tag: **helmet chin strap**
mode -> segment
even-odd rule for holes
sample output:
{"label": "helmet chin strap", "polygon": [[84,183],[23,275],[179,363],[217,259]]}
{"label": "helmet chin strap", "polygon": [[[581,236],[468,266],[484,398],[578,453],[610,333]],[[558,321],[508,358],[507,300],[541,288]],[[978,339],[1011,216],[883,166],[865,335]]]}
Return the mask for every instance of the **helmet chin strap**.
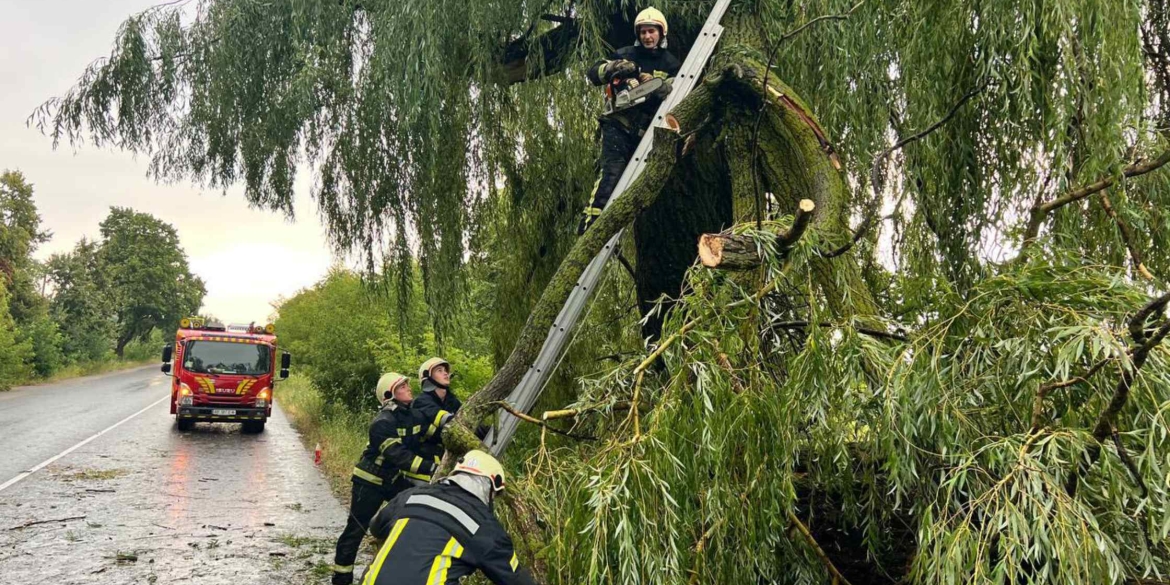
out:
{"label": "helmet chin strap", "polygon": [[449,390],[451,385],[447,384],[442,384],[440,383],[432,377],[427,377],[424,382],[424,385],[429,384],[433,386],[438,389]]}

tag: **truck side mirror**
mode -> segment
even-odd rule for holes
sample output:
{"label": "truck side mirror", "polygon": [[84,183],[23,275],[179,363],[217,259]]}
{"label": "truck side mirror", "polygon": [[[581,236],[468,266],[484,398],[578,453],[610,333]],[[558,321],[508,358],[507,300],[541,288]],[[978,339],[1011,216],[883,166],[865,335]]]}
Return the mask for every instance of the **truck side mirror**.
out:
{"label": "truck side mirror", "polygon": [[173,353],[173,345],[167,344],[163,349],[162,358],[162,362],[167,363],[171,362]]}
{"label": "truck side mirror", "polygon": [[161,369],[162,373],[166,374],[170,374],[172,369],[172,366],[170,362],[162,364]]}
{"label": "truck side mirror", "polygon": [[282,352],[281,361],[281,369],[286,370],[290,368],[291,362],[291,354],[287,352]]}

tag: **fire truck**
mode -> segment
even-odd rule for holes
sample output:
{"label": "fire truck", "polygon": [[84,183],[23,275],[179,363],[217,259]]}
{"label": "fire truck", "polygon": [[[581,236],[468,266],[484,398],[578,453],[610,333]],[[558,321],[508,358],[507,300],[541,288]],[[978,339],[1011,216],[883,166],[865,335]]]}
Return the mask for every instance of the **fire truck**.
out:
{"label": "fire truck", "polygon": [[244,433],[261,433],[270,414],[276,379],[285,380],[288,376],[291,359],[290,353],[282,352],[280,358],[279,379],[275,376],[277,351],[275,329],[272,324],[228,328],[199,318],[183,318],[174,343],[163,348],[162,373],[172,375],[172,392],[170,411],[175,417],[179,431],[191,430],[196,422],[242,422]]}

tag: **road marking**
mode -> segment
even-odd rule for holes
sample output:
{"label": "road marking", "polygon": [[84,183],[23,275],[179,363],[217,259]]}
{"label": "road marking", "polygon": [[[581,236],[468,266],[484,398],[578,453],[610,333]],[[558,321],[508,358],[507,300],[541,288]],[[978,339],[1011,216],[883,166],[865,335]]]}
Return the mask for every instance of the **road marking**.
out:
{"label": "road marking", "polygon": [[22,472],[13,478],[0,485],[0,492],[15,484],[43,468],[62,458],[110,431],[138,416],[161,403],[171,398],[170,393],[153,403],[103,430],[76,444],[55,456],[43,462],[28,470]]}

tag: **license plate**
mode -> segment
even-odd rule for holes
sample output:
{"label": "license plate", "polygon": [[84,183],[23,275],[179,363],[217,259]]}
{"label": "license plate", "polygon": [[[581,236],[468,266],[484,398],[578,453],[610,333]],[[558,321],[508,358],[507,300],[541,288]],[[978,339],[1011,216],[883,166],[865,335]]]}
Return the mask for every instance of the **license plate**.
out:
{"label": "license plate", "polygon": [[236,410],[217,409],[213,409],[212,414],[216,416],[232,416],[236,414]]}

